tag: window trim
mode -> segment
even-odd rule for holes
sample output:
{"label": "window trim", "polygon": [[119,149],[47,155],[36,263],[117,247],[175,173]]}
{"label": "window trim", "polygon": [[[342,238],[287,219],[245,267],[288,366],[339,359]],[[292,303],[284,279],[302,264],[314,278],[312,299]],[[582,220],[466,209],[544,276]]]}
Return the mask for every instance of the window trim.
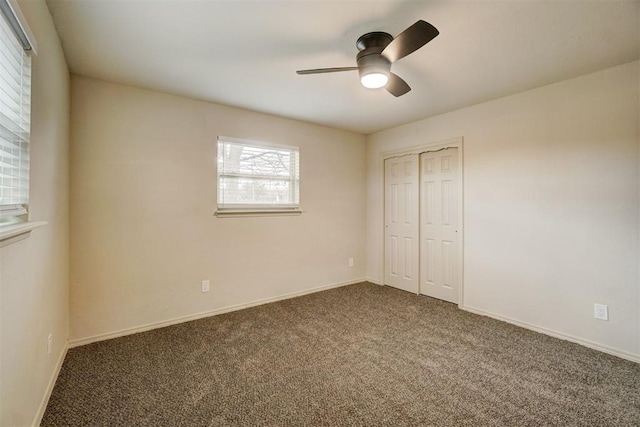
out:
{"label": "window trim", "polygon": [[[237,138],[232,137],[218,136],[216,140],[216,208],[214,215],[219,218],[230,217],[282,216],[290,216],[299,215],[303,212],[300,206],[300,159],[299,154],[300,150],[298,146],[272,143],[268,142]],[[249,146],[288,150],[297,153],[297,176],[292,180],[285,177],[269,176],[257,177],[263,179],[277,181],[295,181],[298,202],[297,204],[280,204],[276,205],[270,204],[225,204],[222,208],[218,201],[220,189],[220,182],[221,172],[218,166],[219,144],[224,142],[240,144],[244,144]],[[252,178],[257,176],[255,175],[238,173],[231,173],[224,176],[232,176]]]}
{"label": "window trim", "polygon": [[[28,224],[29,220],[29,193],[31,170],[30,172],[31,120],[31,106],[32,102],[31,83],[33,70],[30,59],[37,53],[37,42],[16,0],[0,0],[0,18],[3,22],[3,27],[9,29],[2,32],[15,36],[14,41],[6,40],[2,42],[7,52],[11,52],[11,46],[14,42],[21,47],[23,52],[20,56],[19,69],[14,69],[20,73],[19,89],[15,91],[20,100],[20,109],[24,109],[25,95],[25,72],[29,73],[27,87],[28,99],[26,103],[29,107],[27,119],[27,127],[22,126],[22,118],[21,114],[16,123],[11,117],[4,116],[6,120],[3,125],[6,132],[16,138],[23,139],[22,143],[26,144],[27,155],[11,155],[19,161],[18,166],[12,163],[10,167],[27,170],[24,176],[20,173],[12,179],[27,181],[26,185],[21,185],[11,188],[18,188],[26,194],[25,198],[20,200],[16,198],[13,203],[6,203],[0,206],[0,229],[4,233],[6,228],[14,228],[16,223]],[[12,130],[13,125],[17,125],[19,130]],[[13,148],[22,150],[19,144]],[[25,67],[25,58],[29,60]],[[15,144],[7,140],[7,144]],[[4,240],[1,233],[0,240]],[[27,163],[26,167],[21,163]],[[11,150],[11,145],[7,146]],[[10,78],[11,74],[6,75]]]}
{"label": "window trim", "polygon": [[304,212],[300,209],[292,210],[279,210],[275,209],[269,210],[264,209],[246,210],[230,210],[218,210],[214,212],[214,215],[219,218],[234,217],[258,217],[281,216],[296,216],[300,215]]}
{"label": "window trim", "polygon": [[[6,205],[2,211],[0,217],[0,248],[19,242],[29,237],[34,229],[47,225],[46,221],[34,221],[30,220],[29,203],[24,204]],[[17,0],[0,0],[0,19],[6,19],[11,30],[18,40],[27,56],[33,58],[38,52],[37,41],[26,19],[19,6]],[[32,105],[33,96],[30,94],[29,104]],[[33,68],[30,64],[30,71],[32,77]],[[29,130],[29,141],[30,139],[31,130]],[[29,179],[31,174],[29,170]]]}
{"label": "window trim", "polygon": [[28,222],[16,222],[7,224],[0,227],[0,248],[7,246],[13,243],[15,243],[28,237],[33,229],[46,225],[48,223],[44,221],[30,221]]}
{"label": "window trim", "polygon": [[25,51],[27,51],[32,55],[37,55],[38,48],[37,45],[37,41],[27,21],[18,4],[17,0],[0,0],[0,14],[4,14],[13,30],[23,47]]}

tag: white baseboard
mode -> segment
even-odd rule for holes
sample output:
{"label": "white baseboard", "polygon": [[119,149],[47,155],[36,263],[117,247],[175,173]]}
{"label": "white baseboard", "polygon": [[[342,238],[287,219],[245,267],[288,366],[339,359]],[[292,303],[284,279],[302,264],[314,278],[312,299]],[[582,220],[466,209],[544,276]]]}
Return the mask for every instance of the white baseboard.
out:
{"label": "white baseboard", "polygon": [[633,362],[640,363],[640,355],[631,353],[581,338],[528,323],[490,312],[465,305],[464,304],[461,308],[472,313],[489,317],[527,329],[557,338],[579,344],[589,348],[593,349],[622,358]]}
{"label": "white baseboard", "polygon": [[56,362],[55,368],[49,380],[47,387],[43,396],[37,412],[33,421],[32,426],[35,427],[40,426],[41,423],[54,387],[60,372],[69,347],[66,343]]}
{"label": "white baseboard", "polygon": [[254,301],[220,308],[208,311],[147,324],[135,327],[74,340],[70,341],[68,347],[71,348],[81,346],[95,342],[111,339],[181,323],[244,309],[269,303],[301,296],[340,287],[368,281],[364,278],[331,284],[318,287]]}
{"label": "white baseboard", "polygon": [[369,278],[367,278],[366,281],[367,281],[374,284],[378,285],[382,285],[382,283],[380,281]]}

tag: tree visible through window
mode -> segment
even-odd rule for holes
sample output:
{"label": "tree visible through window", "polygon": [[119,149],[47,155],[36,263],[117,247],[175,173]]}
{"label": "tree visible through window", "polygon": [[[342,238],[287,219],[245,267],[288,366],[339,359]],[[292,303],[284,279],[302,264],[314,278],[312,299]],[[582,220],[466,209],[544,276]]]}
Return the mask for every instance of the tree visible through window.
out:
{"label": "tree visible through window", "polygon": [[297,147],[271,144],[218,137],[218,210],[299,210],[299,151]]}

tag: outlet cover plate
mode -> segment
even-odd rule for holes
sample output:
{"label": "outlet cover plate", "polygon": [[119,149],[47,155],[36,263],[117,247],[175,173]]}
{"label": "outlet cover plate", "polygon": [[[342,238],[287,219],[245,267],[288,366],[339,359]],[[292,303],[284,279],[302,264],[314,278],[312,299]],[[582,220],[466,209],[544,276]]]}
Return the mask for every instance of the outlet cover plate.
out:
{"label": "outlet cover plate", "polygon": [[607,305],[599,304],[595,303],[597,304],[594,304],[594,318],[596,319],[608,321],[608,307]]}
{"label": "outlet cover plate", "polygon": [[203,280],[201,284],[201,290],[204,294],[205,293],[210,291],[210,281],[208,280]]}

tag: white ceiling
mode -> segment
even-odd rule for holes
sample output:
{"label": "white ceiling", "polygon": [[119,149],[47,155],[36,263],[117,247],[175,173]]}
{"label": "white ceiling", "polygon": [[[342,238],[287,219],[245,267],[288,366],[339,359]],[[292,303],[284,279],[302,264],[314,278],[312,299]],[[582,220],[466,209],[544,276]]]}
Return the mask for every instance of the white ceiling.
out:
{"label": "white ceiling", "polygon": [[[492,99],[640,59],[640,1],[404,1],[396,0],[374,1],[301,1],[220,1],[162,0],[155,1],[47,0],[72,73],[293,118],[366,134]],[[410,84],[412,91],[397,99],[383,90],[364,89],[359,83],[357,72],[299,76],[294,72],[299,69],[355,65],[356,38],[369,31],[383,31],[396,35],[421,18],[439,29],[440,35],[420,50],[394,64],[392,70]]]}

